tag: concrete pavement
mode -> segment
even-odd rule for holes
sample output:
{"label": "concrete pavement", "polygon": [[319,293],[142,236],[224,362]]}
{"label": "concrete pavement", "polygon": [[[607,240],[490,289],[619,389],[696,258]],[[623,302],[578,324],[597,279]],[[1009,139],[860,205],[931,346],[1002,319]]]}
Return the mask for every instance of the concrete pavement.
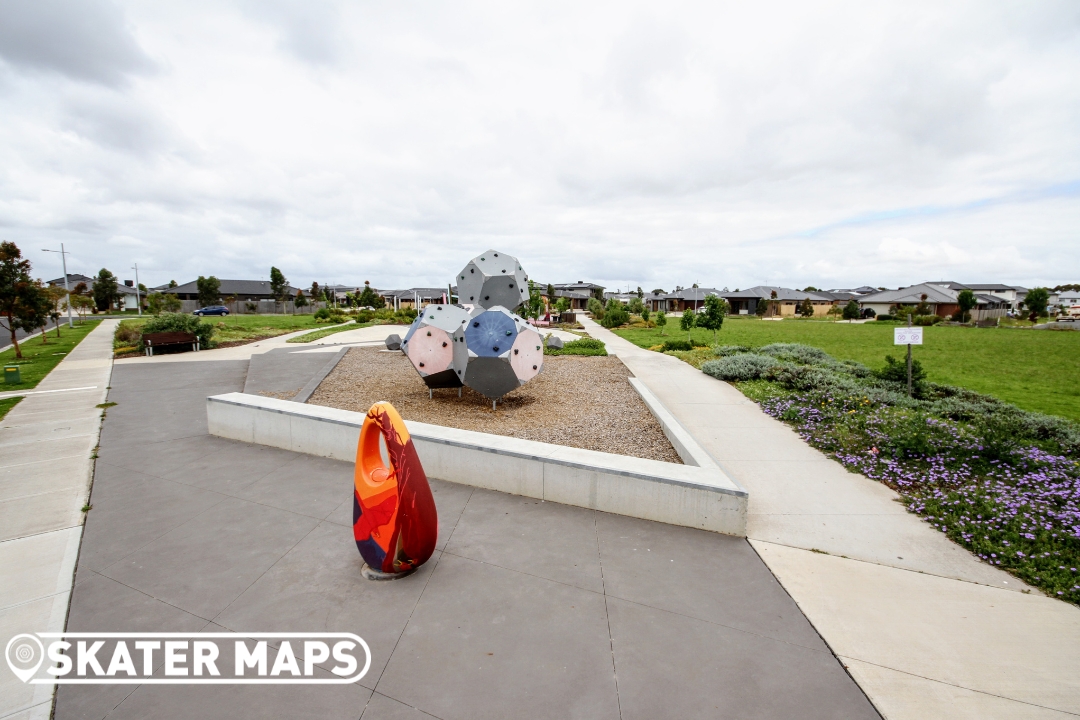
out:
{"label": "concrete pavement", "polygon": [[644,350],[584,318],[589,333],[600,339],[650,388],[721,466],[750,493],[747,535],[756,550],[886,718],[1061,718],[1080,715],[1080,609],[1044,596],[1009,575],[983,563],[903,508],[896,493],[883,485],[851,472],[806,444],[786,425],[768,416],[733,387],[708,376],[676,358]]}
{"label": "concrete pavement", "polygon": [[[112,368],[112,336],[117,321],[104,320],[65,357],[0,423],[0,643],[5,645],[10,637],[23,632],[61,631],[65,626],[70,592],[83,529],[83,507],[89,494],[93,449],[97,445],[102,411],[95,406],[105,400]],[[0,671],[0,717],[45,718],[50,716],[54,686],[22,684],[5,666]]]}

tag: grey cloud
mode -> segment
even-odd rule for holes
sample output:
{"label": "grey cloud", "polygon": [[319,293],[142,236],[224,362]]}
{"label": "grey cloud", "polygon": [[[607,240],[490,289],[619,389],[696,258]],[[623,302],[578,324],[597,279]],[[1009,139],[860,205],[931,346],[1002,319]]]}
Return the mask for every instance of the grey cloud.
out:
{"label": "grey cloud", "polygon": [[130,75],[151,73],[156,65],[141,48],[127,26],[123,12],[109,0],[82,0],[75,2],[60,0],[6,0],[0,4],[0,57],[12,65],[25,69],[52,71],[74,79],[112,86],[121,86]]}
{"label": "grey cloud", "polygon": [[316,65],[329,65],[338,61],[345,45],[341,30],[343,20],[340,6],[331,0],[258,0],[253,2],[242,2],[242,6],[252,18],[271,25],[279,33],[279,41],[282,48],[304,61]]}

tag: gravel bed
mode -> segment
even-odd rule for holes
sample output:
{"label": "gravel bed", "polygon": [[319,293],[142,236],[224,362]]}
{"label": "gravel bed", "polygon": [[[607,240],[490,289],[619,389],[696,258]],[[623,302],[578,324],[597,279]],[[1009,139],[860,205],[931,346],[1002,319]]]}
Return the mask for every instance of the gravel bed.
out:
{"label": "gravel bed", "polygon": [[505,396],[493,411],[490,400],[468,388],[462,388],[461,399],[456,390],[435,390],[431,400],[426,386],[403,354],[370,348],[352,348],[317,389],[308,403],[365,413],[375,401],[390,401],[405,419],[468,430],[681,464],[680,458],[663,433],[661,427],[628,381],[631,372],[615,357],[548,356],[541,373],[530,382]]}

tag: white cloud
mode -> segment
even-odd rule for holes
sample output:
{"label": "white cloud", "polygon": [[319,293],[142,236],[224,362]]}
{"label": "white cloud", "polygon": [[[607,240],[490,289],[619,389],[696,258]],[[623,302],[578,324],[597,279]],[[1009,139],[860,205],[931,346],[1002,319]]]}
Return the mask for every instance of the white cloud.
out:
{"label": "white cloud", "polygon": [[896,285],[941,277],[1034,284],[1077,281],[1080,170],[1080,9],[1070,1],[998,6],[975,3],[495,3],[413,6],[330,2],[95,2],[68,7],[58,23],[56,6],[18,1],[1,11],[34,31],[33,43],[0,30],[0,236],[20,242],[65,241],[88,270],[137,263],[148,285],[210,273],[222,277],[265,277],[274,263],[296,283],[371,281],[379,286],[440,285],[472,255],[493,246],[520,255],[532,277],[648,287],[693,283],[741,288],[766,281],[796,285]]}

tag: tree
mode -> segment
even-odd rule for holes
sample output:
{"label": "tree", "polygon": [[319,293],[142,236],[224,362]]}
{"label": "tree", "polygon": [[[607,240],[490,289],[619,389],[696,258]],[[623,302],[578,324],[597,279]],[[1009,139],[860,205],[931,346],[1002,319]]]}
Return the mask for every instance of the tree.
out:
{"label": "tree", "polygon": [[650,311],[648,306],[644,306],[641,312],[641,316],[643,320],[647,323],[649,320],[650,315]]}
{"label": "tree", "polygon": [[696,324],[708,330],[712,330],[714,335],[714,346],[716,343],[716,338],[717,332],[721,329],[724,319],[729,309],[728,303],[724,299],[714,295],[706,295],[704,302],[704,312],[696,318]]}
{"label": "tree", "polygon": [[118,283],[116,278],[109,270],[102,268],[95,279],[92,288],[92,294],[98,311],[104,312],[110,310],[114,303],[117,303],[121,298],[118,288]]}
{"label": "tree", "polygon": [[603,312],[603,316],[601,320],[601,325],[607,328],[613,328],[624,324],[629,321],[629,314],[624,304],[620,301],[613,297],[609,299],[606,307]]}
{"label": "tree", "polygon": [[71,291],[72,294],[79,295],[88,295],[88,290],[87,286],[85,282],[79,281]]}
{"label": "tree", "polygon": [[564,297],[559,297],[555,303],[555,308],[560,314],[566,312],[570,309],[570,302],[568,298]]}
{"label": "tree", "polygon": [[533,281],[529,280],[529,297],[523,309],[526,318],[532,318],[538,321],[543,308],[543,299],[540,290]]}
{"label": "tree", "polygon": [[964,289],[958,293],[957,299],[957,303],[960,309],[960,322],[967,322],[970,311],[977,305],[977,301],[973,292],[969,289]]}
{"label": "tree", "polygon": [[312,300],[317,302],[323,297],[320,289],[319,282],[313,281],[310,289],[310,293]]}
{"label": "tree", "polygon": [[47,344],[47,324],[55,311],[55,304],[51,295],[40,281],[34,281],[27,293],[27,315],[26,322],[34,329],[40,328],[42,344]]}
{"label": "tree", "polygon": [[644,309],[644,305],[642,299],[639,297],[634,297],[629,302],[627,308],[631,314],[641,315]]}
{"label": "tree", "polygon": [[1037,322],[1038,318],[1046,314],[1049,301],[1049,291],[1045,288],[1035,288],[1029,291],[1024,299],[1024,303],[1029,313],[1029,318],[1033,323]]}
{"label": "tree", "polygon": [[694,312],[690,309],[686,309],[681,317],[680,324],[681,330],[688,332],[688,342],[691,338],[691,331],[695,324],[696,320]]}
{"label": "tree", "polygon": [[587,309],[593,316],[597,320],[602,320],[605,311],[602,303],[595,297],[590,297],[587,303]]}
{"label": "tree", "polygon": [[854,299],[850,299],[843,309],[843,319],[850,320],[858,319],[860,315],[860,309],[858,304]]}
{"label": "tree", "polygon": [[927,301],[928,295],[924,293],[920,297],[920,302],[915,308],[914,314],[918,316],[930,315],[930,308]]}
{"label": "tree", "polygon": [[200,307],[207,307],[219,304],[220,294],[220,281],[214,276],[205,277],[200,275],[196,281],[198,301]]}
{"label": "tree", "polygon": [[163,311],[170,313],[180,313],[182,306],[182,304],[178,296],[174,293],[165,293],[162,303]]}
{"label": "tree", "polygon": [[29,260],[22,259],[21,251],[14,242],[0,242],[0,325],[9,332],[16,359],[23,359],[16,335],[17,330],[33,331],[36,320],[34,309],[37,291],[30,275],[31,265]]}
{"label": "tree", "polygon": [[365,286],[359,296],[358,303],[360,307],[371,307],[377,309],[382,309],[385,305],[385,299],[376,292],[370,285],[370,281],[365,281]]}
{"label": "tree", "polygon": [[308,299],[304,296],[303,291],[298,289],[294,299],[294,308],[300,308],[308,306]]}
{"label": "tree", "polygon": [[60,309],[62,301],[66,299],[67,293],[63,287],[50,287],[46,286],[42,288],[50,301],[49,318],[53,320],[56,327],[57,337],[60,337],[59,319],[61,315]]}
{"label": "tree", "polygon": [[809,286],[805,288],[803,292],[816,292],[819,290],[815,287],[813,286]]}
{"label": "tree", "polygon": [[283,302],[288,299],[288,281],[281,271],[277,268],[272,266],[270,270],[270,289],[273,299],[277,302]]}
{"label": "tree", "polygon": [[158,315],[162,312],[163,302],[163,293],[152,293],[146,297],[148,311],[153,315]]}
{"label": "tree", "polygon": [[755,314],[762,318],[766,314],[768,307],[768,301],[763,298],[757,300],[755,310]]}
{"label": "tree", "polygon": [[85,319],[86,313],[90,311],[94,306],[94,302],[91,297],[85,294],[78,294],[72,293],[70,300],[72,307],[81,319]]}
{"label": "tree", "polygon": [[547,295],[548,299],[551,303],[555,302],[555,290],[554,285],[549,283],[547,286]]}
{"label": "tree", "polygon": [[798,310],[799,314],[804,317],[813,317],[814,313],[814,308],[809,297],[806,297],[800,304]]}
{"label": "tree", "polygon": [[666,313],[661,310],[657,312],[656,320],[656,324],[660,329],[660,334],[661,336],[665,335],[665,327],[667,323]]}
{"label": "tree", "polygon": [[178,287],[178,283],[174,280],[170,280],[168,286],[169,289],[173,288]]}
{"label": "tree", "polygon": [[636,292],[638,299],[642,299],[644,294],[642,288],[638,285]]}

